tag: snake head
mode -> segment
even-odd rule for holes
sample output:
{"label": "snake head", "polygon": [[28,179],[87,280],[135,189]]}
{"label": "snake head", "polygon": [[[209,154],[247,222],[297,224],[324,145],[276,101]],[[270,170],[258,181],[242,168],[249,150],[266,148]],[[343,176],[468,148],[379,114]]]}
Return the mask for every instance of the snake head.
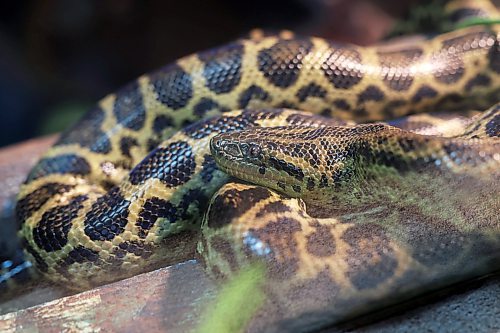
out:
{"label": "snake head", "polygon": [[247,129],[242,131],[220,134],[212,138],[210,146],[212,154],[220,169],[230,175],[249,182],[271,188],[292,197],[299,197],[306,200],[315,200],[326,196],[323,192],[332,188],[337,178],[347,178],[352,175],[352,164],[353,158],[349,159],[350,141],[342,139],[347,135],[340,133],[338,142],[330,138],[327,143],[327,148],[334,145],[339,146],[335,152],[329,151],[321,140],[327,133],[327,128],[315,128],[295,126],[285,127],[255,128]]}

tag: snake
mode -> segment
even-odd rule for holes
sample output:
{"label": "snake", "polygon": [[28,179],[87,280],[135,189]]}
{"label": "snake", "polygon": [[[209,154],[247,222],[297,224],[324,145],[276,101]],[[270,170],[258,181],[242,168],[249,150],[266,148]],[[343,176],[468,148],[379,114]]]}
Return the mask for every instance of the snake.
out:
{"label": "snake", "polygon": [[[456,243],[465,239],[461,232],[474,230],[476,242],[485,241],[480,251],[470,243],[459,253],[480,252],[485,261],[498,251],[498,201],[493,194],[498,187],[499,153],[498,139],[500,79],[500,28],[498,24],[469,26],[429,37],[412,44],[388,43],[364,47],[312,37],[301,37],[287,31],[272,36],[256,33],[223,46],[186,56],[152,73],[144,75],[99,102],[79,122],[64,132],[33,168],[20,188],[16,209],[20,237],[26,256],[44,278],[71,289],[84,290],[187,259],[201,234],[198,248],[212,276],[227,276],[250,257],[262,257],[275,263],[295,287],[326,275],[361,305],[386,295],[395,281],[412,272],[427,272],[426,280],[457,269],[463,263],[458,259],[441,267],[421,268],[410,244],[425,245],[408,222],[404,231],[397,232],[396,221],[410,211],[421,218],[428,236],[448,230]],[[415,114],[416,120],[435,110],[489,109],[443,135],[418,133],[409,122],[380,122]],[[497,8],[488,1],[455,0],[446,5],[450,20],[458,22],[471,17],[498,17]],[[356,269],[371,267],[376,258],[386,270],[364,280]],[[343,250],[323,246],[326,235],[344,243]],[[479,190],[475,201],[464,193],[462,185]],[[298,233],[312,245],[299,246],[291,239]],[[388,213],[384,226],[371,220]],[[329,275],[324,268],[337,266],[342,268]],[[432,224],[434,220],[445,221],[441,229]],[[291,241],[288,247],[282,242],[287,238]],[[287,289],[278,283],[275,290]],[[459,210],[461,218],[453,222]]]}

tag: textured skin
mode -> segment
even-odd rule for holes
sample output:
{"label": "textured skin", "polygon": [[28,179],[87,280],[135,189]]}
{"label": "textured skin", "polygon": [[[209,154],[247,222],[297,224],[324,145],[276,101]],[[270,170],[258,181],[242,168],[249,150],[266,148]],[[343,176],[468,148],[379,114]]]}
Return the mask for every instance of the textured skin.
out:
{"label": "textured skin", "polygon": [[[179,260],[185,255],[185,235],[190,236],[199,228],[201,215],[213,193],[228,181],[228,176],[217,169],[208,149],[209,140],[217,133],[247,128],[292,125],[320,127],[342,125],[341,120],[330,120],[290,110],[254,110],[265,107],[292,107],[340,119],[361,121],[391,118],[438,108],[486,107],[498,101],[500,74],[499,26],[476,26],[440,35],[410,47],[362,47],[334,43],[317,38],[297,38],[289,34],[273,37],[256,36],[184,58],[153,73],[141,77],[116,93],[106,97],[73,128],[64,133],[54,147],[49,150],[31,172],[20,191],[17,212],[26,253],[45,277],[73,288],[83,288],[119,279]],[[226,111],[242,108],[254,109],[230,113]],[[223,116],[194,122],[224,112]]]}
{"label": "textured skin", "polygon": [[[386,194],[390,191],[383,185],[403,182],[408,173],[418,173],[423,179],[426,174],[442,178],[458,178],[463,174],[483,180],[496,179],[500,170],[500,152],[499,127],[500,103],[496,105],[479,117],[466,129],[464,134],[453,138],[417,134],[381,123],[315,128],[295,126],[264,128],[254,128],[216,135],[211,141],[211,151],[220,169],[226,173],[244,180],[270,188],[292,197],[301,197],[306,203],[326,205],[332,209],[351,210],[355,209],[356,205],[365,206],[373,199],[373,194],[380,191]],[[371,192],[368,197],[365,192]]]}

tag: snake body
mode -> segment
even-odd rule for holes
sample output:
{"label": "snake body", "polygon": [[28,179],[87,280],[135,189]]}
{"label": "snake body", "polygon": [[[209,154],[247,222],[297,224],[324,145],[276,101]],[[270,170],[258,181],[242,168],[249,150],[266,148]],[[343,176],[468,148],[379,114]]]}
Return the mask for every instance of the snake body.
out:
{"label": "snake body", "polygon": [[[23,245],[27,255],[45,277],[73,288],[84,288],[116,280],[180,260],[190,255],[189,248],[211,196],[231,179],[218,168],[209,148],[209,142],[216,134],[255,128],[248,136],[253,141],[269,136],[268,142],[288,136],[292,146],[276,150],[284,154],[278,174],[292,176],[289,181],[266,177],[265,186],[308,201],[335,203],[332,212],[345,214],[355,199],[387,178],[377,178],[377,171],[385,175],[397,165],[408,170],[408,190],[422,169],[449,158],[453,168],[443,173],[443,183],[454,174],[469,179],[498,179],[498,133],[491,138],[491,126],[498,126],[498,105],[491,110],[492,119],[479,118],[457,137],[448,139],[427,137],[381,124],[355,125],[352,121],[375,121],[443,108],[485,108],[497,103],[500,92],[500,28],[496,25],[470,27],[439,35],[409,46],[392,45],[365,47],[335,43],[319,38],[300,38],[288,33],[270,37],[256,36],[183,58],[155,72],[142,76],[116,93],[107,96],[76,125],[64,133],[31,171],[18,196],[17,213]],[[325,156],[351,156],[360,153],[358,159],[339,159],[350,167],[343,169]],[[486,202],[473,212],[485,212],[485,220],[497,203]],[[297,204],[266,189],[267,195],[291,207]],[[256,175],[269,177],[273,172],[267,165],[259,164]],[[293,170],[298,157],[310,170]],[[278,212],[259,207],[263,216],[279,216]],[[331,191],[353,185],[359,192]],[[231,172],[242,179],[255,180],[241,174],[238,167]],[[241,207],[226,217],[230,220],[243,211]],[[392,179],[405,182],[397,169]],[[228,192],[225,186],[213,200]],[[276,130],[262,127],[295,126]],[[296,157],[292,149],[301,145]],[[306,110],[311,114],[282,108]],[[357,167],[367,161],[371,167]],[[212,141],[213,152],[218,139]],[[489,11],[495,10],[485,1]],[[289,257],[300,255],[290,251]],[[498,232],[498,223],[491,227]]]}

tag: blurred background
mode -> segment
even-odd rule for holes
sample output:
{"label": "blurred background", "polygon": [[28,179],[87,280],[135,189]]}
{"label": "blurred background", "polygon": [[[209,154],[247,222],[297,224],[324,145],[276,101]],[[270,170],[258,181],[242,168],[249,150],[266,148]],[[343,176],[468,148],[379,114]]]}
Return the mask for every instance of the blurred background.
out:
{"label": "blurred background", "polygon": [[148,72],[184,55],[222,44],[246,34],[253,28],[262,28],[270,30],[289,29],[305,35],[313,35],[365,45],[380,39],[393,29],[396,18],[408,17],[412,5],[437,1],[399,0],[259,0],[245,1],[223,0],[48,0],[42,1],[27,0],[23,1],[3,1],[0,5],[0,147],[30,138],[60,131],[76,120],[96,101],[143,73]]}

